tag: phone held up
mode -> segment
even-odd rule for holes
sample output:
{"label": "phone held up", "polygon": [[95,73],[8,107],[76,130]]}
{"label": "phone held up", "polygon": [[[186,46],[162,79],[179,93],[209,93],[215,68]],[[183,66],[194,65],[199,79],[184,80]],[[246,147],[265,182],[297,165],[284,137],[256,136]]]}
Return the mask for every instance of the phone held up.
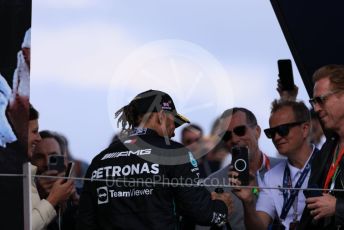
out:
{"label": "phone held up", "polygon": [[48,170],[54,170],[58,171],[58,173],[64,172],[65,171],[64,156],[60,155],[50,155],[48,158]]}
{"label": "phone held up", "polygon": [[290,59],[280,59],[282,60],[278,60],[278,67],[279,73],[278,75],[282,86],[282,90],[289,91],[293,90],[294,88],[294,82],[293,77],[292,64]]}
{"label": "phone held up", "polygon": [[71,177],[72,173],[73,173],[74,165],[75,163],[71,161],[70,161],[67,166],[67,168],[65,172],[65,177],[69,177],[67,178]]}
{"label": "phone held up", "polygon": [[236,146],[234,147],[233,147],[231,152],[232,154],[232,161],[233,169],[237,172],[239,173],[238,179],[241,181],[241,185],[246,186],[249,184],[249,167],[248,152],[248,148],[244,146]]}

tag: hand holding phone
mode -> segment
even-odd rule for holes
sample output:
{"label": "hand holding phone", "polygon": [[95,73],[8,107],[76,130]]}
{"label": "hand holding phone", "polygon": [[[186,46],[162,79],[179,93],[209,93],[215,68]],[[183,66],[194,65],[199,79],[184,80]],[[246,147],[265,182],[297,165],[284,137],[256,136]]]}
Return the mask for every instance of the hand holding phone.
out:
{"label": "hand holding phone", "polygon": [[70,177],[72,174],[74,168],[74,164],[76,164],[72,161],[71,160],[68,164],[67,168],[65,172],[65,177]]}
{"label": "hand holding phone", "polygon": [[282,90],[289,91],[295,90],[294,89],[294,82],[293,77],[292,64],[290,59],[280,59],[282,60],[278,60],[278,66],[279,74],[278,74],[280,81],[281,87],[282,85]]}
{"label": "hand holding phone", "polygon": [[233,147],[231,152],[232,154],[232,165],[234,170],[239,173],[238,179],[240,180],[241,184],[241,185],[246,186],[249,184],[249,167],[248,152],[248,148],[246,147],[240,146],[237,146]]}

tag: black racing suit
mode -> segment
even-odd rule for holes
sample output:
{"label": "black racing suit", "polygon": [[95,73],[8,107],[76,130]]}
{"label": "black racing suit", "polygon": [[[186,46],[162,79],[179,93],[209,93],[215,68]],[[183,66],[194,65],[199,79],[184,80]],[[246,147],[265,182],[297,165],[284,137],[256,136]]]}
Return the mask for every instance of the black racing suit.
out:
{"label": "black racing suit", "polygon": [[219,200],[212,201],[210,194],[204,187],[195,186],[198,181],[198,170],[197,163],[190,152],[183,145],[160,136],[155,131],[148,129],[138,129],[122,141],[116,141],[94,158],[87,172],[86,177],[92,180],[86,181],[81,195],[77,228],[81,230],[98,229],[176,229],[177,225],[176,213],[187,217],[202,225],[219,224],[226,220],[228,211],[225,203]]}

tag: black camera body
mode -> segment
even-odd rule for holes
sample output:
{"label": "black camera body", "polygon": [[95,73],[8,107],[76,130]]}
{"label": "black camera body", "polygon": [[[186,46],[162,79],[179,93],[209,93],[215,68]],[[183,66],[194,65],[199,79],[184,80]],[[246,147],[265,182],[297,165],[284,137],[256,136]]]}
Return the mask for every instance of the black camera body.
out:
{"label": "black camera body", "polygon": [[60,155],[50,155],[48,158],[48,170],[55,170],[59,172],[59,173],[65,171],[66,168],[64,162],[64,156]]}
{"label": "black camera body", "polygon": [[234,170],[239,173],[238,179],[241,181],[241,185],[243,185],[245,186],[249,184],[249,165],[248,152],[248,148],[243,146],[236,146],[234,147],[233,147],[231,152],[232,154],[232,165]]}

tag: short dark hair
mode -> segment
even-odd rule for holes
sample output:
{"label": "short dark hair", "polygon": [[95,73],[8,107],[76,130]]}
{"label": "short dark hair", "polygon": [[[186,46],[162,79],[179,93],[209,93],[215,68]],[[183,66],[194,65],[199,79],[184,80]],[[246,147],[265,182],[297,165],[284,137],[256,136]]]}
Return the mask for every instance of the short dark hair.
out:
{"label": "short dark hair", "polygon": [[195,124],[191,124],[183,128],[181,134],[183,139],[184,134],[188,131],[191,131],[196,130],[200,132],[201,136],[203,136],[203,129],[198,125]]}
{"label": "short dark hair", "polygon": [[282,108],[286,107],[290,107],[292,110],[296,121],[300,121],[309,122],[311,118],[309,109],[307,107],[304,102],[300,101],[279,100],[278,100],[277,99],[273,101],[271,105],[271,114],[274,113]]}
{"label": "short dark hair", "polygon": [[257,120],[254,114],[249,110],[245,108],[239,107],[234,107],[229,109],[228,109],[223,112],[220,118],[223,119],[233,115],[238,112],[242,112],[245,113],[246,117],[246,122],[249,124],[254,125],[258,125]]}
{"label": "short dark hair", "polygon": [[29,105],[29,118],[30,122],[32,120],[37,120],[39,117],[39,113],[30,103]]}
{"label": "short dark hair", "polygon": [[314,83],[320,80],[321,79],[326,78],[328,77],[333,88],[334,89],[340,89],[344,90],[344,65],[338,65],[333,64],[329,65],[326,65],[322,67],[315,71],[312,78]]}
{"label": "short dark hair", "polygon": [[56,132],[55,132],[48,130],[42,130],[44,131],[40,131],[39,133],[42,139],[48,138],[52,138],[56,140],[59,145],[61,152],[62,156],[66,151],[67,153],[67,144],[65,140],[61,135]]}

